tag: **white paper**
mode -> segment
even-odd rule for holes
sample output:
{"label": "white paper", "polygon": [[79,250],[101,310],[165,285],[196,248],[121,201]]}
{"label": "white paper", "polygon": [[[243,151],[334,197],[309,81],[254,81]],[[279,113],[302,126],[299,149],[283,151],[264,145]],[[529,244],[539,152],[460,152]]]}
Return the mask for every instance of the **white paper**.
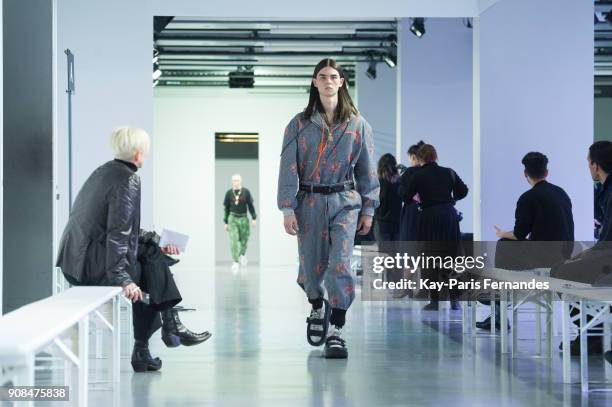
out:
{"label": "white paper", "polygon": [[159,244],[160,247],[164,247],[170,245],[178,247],[181,252],[185,251],[189,238],[189,236],[184,234],[179,233],[174,231],[163,229],[162,232]]}

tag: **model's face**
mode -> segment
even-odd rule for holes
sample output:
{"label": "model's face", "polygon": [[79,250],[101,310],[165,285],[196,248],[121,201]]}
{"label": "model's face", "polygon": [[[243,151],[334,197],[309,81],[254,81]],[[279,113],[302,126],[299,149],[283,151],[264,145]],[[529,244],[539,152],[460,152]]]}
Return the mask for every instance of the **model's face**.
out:
{"label": "model's face", "polygon": [[340,77],[339,72],[335,69],[331,67],[325,67],[318,72],[316,78],[313,78],[313,84],[317,89],[320,95],[326,97],[332,97],[337,95],[339,88],[344,85],[344,79]]}
{"label": "model's face", "polygon": [[241,179],[237,178],[232,178],[232,185],[233,189],[240,189],[241,187]]}

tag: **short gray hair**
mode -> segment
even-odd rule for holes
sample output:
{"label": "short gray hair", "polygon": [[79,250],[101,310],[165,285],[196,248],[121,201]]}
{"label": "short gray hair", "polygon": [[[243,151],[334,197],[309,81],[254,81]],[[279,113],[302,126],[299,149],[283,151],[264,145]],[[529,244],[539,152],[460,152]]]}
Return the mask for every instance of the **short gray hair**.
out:
{"label": "short gray hair", "polygon": [[127,161],[131,160],[137,151],[141,151],[146,155],[150,149],[150,138],[146,131],[140,128],[123,126],[115,129],[112,133],[110,138],[110,142],[115,158],[118,159]]}
{"label": "short gray hair", "polygon": [[232,180],[237,179],[241,181],[242,181],[242,178],[240,174],[233,174],[232,176]]}

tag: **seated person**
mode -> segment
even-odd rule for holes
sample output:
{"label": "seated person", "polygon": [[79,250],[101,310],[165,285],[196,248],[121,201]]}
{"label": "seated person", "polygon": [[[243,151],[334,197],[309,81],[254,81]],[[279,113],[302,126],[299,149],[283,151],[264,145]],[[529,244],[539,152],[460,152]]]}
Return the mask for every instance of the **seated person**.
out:
{"label": "seated person", "polygon": [[[148,341],[156,330],[162,327],[162,339],[167,346],[194,345],[207,340],[212,335],[207,332],[196,334],[185,328],[181,322],[174,306],[182,300],[169,268],[175,261],[166,254],[178,254],[177,248],[171,246],[162,248],[158,247],[159,237],[153,233],[140,231],[140,204],[141,190],[140,179],[136,172],[143,165],[150,143],[148,134],[143,129],[120,127],[113,132],[110,140],[116,158],[97,168],[86,181],[77,196],[61,239],[57,263],[67,280],[74,285],[104,285],[121,286],[125,296],[133,302],[132,310],[135,342],[131,362],[135,371],[160,370],[162,362],[159,358],[152,358],[148,349]],[[149,301],[145,304],[143,290],[149,294]]]}
{"label": "seated person", "polygon": [[[508,263],[518,263],[502,268],[515,269],[523,269],[545,267],[550,267],[555,263],[571,256],[574,237],[574,225],[571,200],[565,191],[560,187],[546,181],[549,174],[547,167],[548,159],[544,154],[537,152],[529,152],[523,157],[524,175],[531,188],[520,196],[516,204],[515,217],[515,225],[513,231],[504,231],[495,226],[497,236],[503,241],[535,241],[546,242],[547,249],[552,245],[557,246],[554,242],[559,242],[557,250],[538,250],[538,246],[529,244],[521,245],[513,249],[520,249],[521,254],[517,256],[508,255],[504,256],[504,251],[513,251],[512,244],[499,243],[496,255],[496,267],[501,262],[502,257],[506,257]],[[483,329],[490,329],[490,316],[483,321],[477,322],[476,326]],[[499,314],[499,306],[495,306],[496,324],[500,324]],[[525,248],[529,249],[529,255],[525,256]]]}

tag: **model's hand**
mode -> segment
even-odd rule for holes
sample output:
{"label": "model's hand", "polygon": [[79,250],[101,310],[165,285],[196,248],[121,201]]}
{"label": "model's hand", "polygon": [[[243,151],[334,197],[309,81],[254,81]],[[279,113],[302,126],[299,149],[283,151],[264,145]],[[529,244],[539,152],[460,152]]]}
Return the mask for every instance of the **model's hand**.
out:
{"label": "model's hand", "polygon": [[285,216],[284,219],[284,226],[286,233],[290,234],[291,235],[296,235],[299,230],[298,225],[297,219],[294,214],[289,216]]}
{"label": "model's hand", "polygon": [[140,288],[134,283],[131,283],[123,287],[123,294],[129,299],[133,302],[135,302],[143,299],[143,294]]}
{"label": "model's hand", "polygon": [[224,224],[224,229],[227,233],[228,229],[228,224]]}
{"label": "model's hand", "polygon": [[255,227],[257,226],[257,224],[256,220],[252,220],[252,226]]}
{"label": "model's hand", "polygon": [[163,253],[169,255],[179,255],[180,253],[180,249],[176,246],[172,245],[168,245],[160,248],[162,252]]}
{"label": "model's hand", "polygon": [[359,219],[357,227],[357,230],[358,234],[363,235],[367,235],[369,232],[371,228],[372,224],[372,216],[365,215],[361,215]]}

